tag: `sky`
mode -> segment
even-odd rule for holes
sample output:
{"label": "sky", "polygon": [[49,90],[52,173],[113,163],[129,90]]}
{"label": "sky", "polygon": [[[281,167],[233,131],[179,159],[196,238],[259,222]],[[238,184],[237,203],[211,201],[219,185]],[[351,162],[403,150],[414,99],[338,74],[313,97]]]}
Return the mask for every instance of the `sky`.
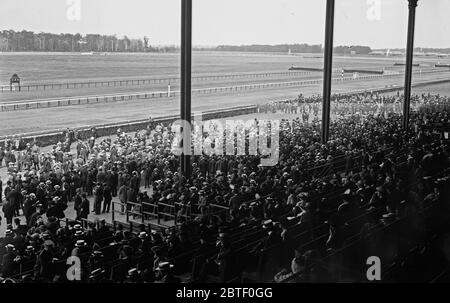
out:
{"label": "sky", "polygon": [[[180,45],[180,20],[181,0],[16,0],[12,1],[0,0],[0,29],[29,30],[36,32],[116,34],[119,38],[125,35],[132,38],[141,38],[148,35],[151,45]],[[325,0],[193,0],[193,46],[209,46],[224,45],[304,43],[317,44],[324,44]],[[375,48],[405,48],[406,41],[408,5],[407,0],[336,0],[334,45],[365,45]],[[415,46],[422,47],[450,48],[450,0],[419,0],[416,19],[416,33]]]}

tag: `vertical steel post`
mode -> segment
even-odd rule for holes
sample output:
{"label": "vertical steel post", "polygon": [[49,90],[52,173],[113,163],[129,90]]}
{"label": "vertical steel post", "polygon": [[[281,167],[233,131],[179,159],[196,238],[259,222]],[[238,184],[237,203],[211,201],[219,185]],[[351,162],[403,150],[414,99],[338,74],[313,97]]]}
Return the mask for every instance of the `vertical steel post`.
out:
{"label": "vertical steel post", "polygon": [[[182,13],[181,14],[181,67],[180,108],[181,120],[186,121],[190,126],[191,120],[191,69],[192,47],[192,0],[181,0]],[[191,174],[190,140],[191,132],[184,130],[183,133],[183,152],[180,158],[181,170],[183,174],[186,178],[189,178]]]}
{"label": "vertical steel post", "polygon": [[322,143],[328,142],[329,138],[330,113],[331,95],[332,71],[333,42],[334,20],[334,14],[335,0],[327,0],[326,7],[326,17],[325,34],[324,57],[323,93],[322,116]]}
{"label": "vertical steel post", "polygon": [[408,26],[407,42],[406,57],[405,78],[404,93],[403,116],[403,127],[405,130],[408,129],[409,122],[410,106],[411,90],[413,61],[414,43],[415,17],[415,13],[418,1],[419,0],[408,0],[409,4],[408,5],[409,9]]}

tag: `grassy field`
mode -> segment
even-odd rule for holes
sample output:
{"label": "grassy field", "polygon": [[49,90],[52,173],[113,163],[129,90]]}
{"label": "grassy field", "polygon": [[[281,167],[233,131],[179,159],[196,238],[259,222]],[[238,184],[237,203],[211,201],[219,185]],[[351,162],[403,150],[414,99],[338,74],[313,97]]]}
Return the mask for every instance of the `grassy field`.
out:
{"label": "grassy field", "polygon": [[[86,96],[112,94],[129,94],[141,92],[152,92],[167,91],[167,83],[157,84],[151,83],[153,84],[120,86],[113,87],[103,86],[87,88],[76,88],[62,89],[29,91],[16,91],[0,93],[0,102],[7,103],[14,101],[22,101],[38,99],[58,98],[80,96]],[[315,79],[321,79],[323,74],[316,72],[314,73],[296,76],[275,76],[260,78],[246,78],[230,80],[213,80],[194,82],[192,84],[192,89],[202,88],[221,87],[243,85],[266,83],[297,81]],[[171,90],[175,91],[180,89],[179,83],[171,83]]]}
{"label": "grassy field", "polygon": [[[54,83],[79,82],[155,78],[179,78],[179,54],[156,54],[152,53],[142,54],[110,54],[106,56],[88,56],[71,53],[0,53],[0,83],[6,84],[12,73],[18,73],[22,80],[23,85],[35,83]],[[300,55],[223,52],[193,52],[193,75],[198,76],[251,73],[267,73],[286,72],[291,65],[297,66],[322,68],[323,60],[320,56],[308,54]],[[27,101],[37,99],[41,99],[97,95],[163,91],[167,90],[167,84],[145,84],[147,85],[113,86],[91,87],[62,89],[14,92],[0,92],[0,102]],[[381,57],[376,56],[356,57],[349,57],[335,56],[333,63],[334,68],[347,68],[370,69],[376,70],[387,69],[402,71],[404,67],[400,66],[394,66],[394,63],[402,61],[400,57]],[[196,81],[192,82],[193,88],[207,88],[273,82],[293,81],[305,79],[317,79],[322,77],[321,72],[315,72],[309,75],[293,76],[272,76],[265,78],[248,78],[220,80]],[[437,60],[433,58],[420,58],[415,62],[427,65],[435,64]],[[178,90],[178,83],[172,83],[172,90]]]}
{"label": "grassy field", "polygon": [[[179,113],[179,97],[161,99],[128,101],[103,104],[97,104],[48,108],[36,110],[26,110],[11,112],[0,112],[0,122],[1,120],[0,135],[7,135],[37,131],[58,129],[68,127],[77,127],[146,118],[175,114]],[[320,94],[322,89],[322,85],[312,85],[303,87],[292,87],[268,89],[234,93],[227,93],[208,95],[192,95],[192,109],[197,112],[228,107],[239,106],[250,104],[260,104],[272,101],[294,98],[301,93],[305,95]],[[387,84],[385,78],[367,81],[356,81],[333,84],[332,89],[333,93],[340,93],[363,89],[374,89],[383,87]],[[403,79],[399,78],[394,81],[392,79],[388,84],[403,85]],[[440,77],[450,79],[450,73]],[[422,79],[414,79],[413,82],[419,81]]]}
{"label": "grassy field", "polygon": [[[179,54],[115,54],[104,56],[84,56],[77,54],[9,54],[1,53],[0,58],[0,82],[6,82],[12,73],[17,72],[22,78],[24,84],[28,82],[46,82],[102,80],[153,77],[167,78],[179,75]],[[22,111],[0,112],[0,135],[8,135],[70,127],[75,127],[146,118],[179,113],[179,97],[149,100],[141,100],[62,107],[57,107]],[[193,58],[193,74],[198,75],[208,75],[287,71],[291,65],[321,68],[324,59],[315,57],[266,54],[202,52],[195,52]],[[282,99],[294,98],[301,93],[308,95],[322,93],[322,84],[302,87],[281,87],[243,92],[191,96],[193,112],[250,104],[259,104]],[[0,101],[4,102],[50,98],[166,90],[166,85],[143,86],[103,87],[87,89],[51,90],[42,92],[0,93]],[[394,69],[393,64],[404,59],[392,57],[336,57],[334,59],[334,67],[379,69],[386,68]],[[351,90],[379,88],[389,85],[403,85],[403,76],[393,78],[353,81],[342,83],[334,83],[332,87],[333,93],[344,92]],[[279,82],[321,77],[320,72],[295,78],[281,77],[229,80],[193,83],[193,88],[226,86],[270,82]],[[413,77],[413,82],[437,79],[450,79],[450,72],[434,74],[425,74]],[[446,84],[430,89],[437,90],[442,94],[450,94]],[[415,63],[429,64],[436,63],[437,59],[423,58]],[[426,91],[421,87],[414,92]],[[177,86],[173,85],[172,89],[177,90]],[[404,67],[397,67],[401,71]]]}
{"label": "grassy field", "polygon": [[[127,79],[149,77],[160,77],[179,76],[180,55],[175,53],[163,54],[156,53],[136,54],[110,54],[106,56],[88,56],[71,53],[50,54],[46,53],[0,53],[0,83],[7,83],[13,73],[18,73],[24,83],[55,82],[121,79]],[[221,52],[193,52],[192,73],[199,75],[206,75],[228,73],[285,71],[293,65],[299,66],[321,68],[323,67],[323,59],[310,55],[291,55],[251,53]],[[335,56],[333,62],[334,68],[369,68],[380,69],[384,67],[394,68],[393,63],[404,61],[404,58],[388,57],[349,57]],[[436,63],[438,59],[428,58],[419,58],[414,63],[432,64]]]}

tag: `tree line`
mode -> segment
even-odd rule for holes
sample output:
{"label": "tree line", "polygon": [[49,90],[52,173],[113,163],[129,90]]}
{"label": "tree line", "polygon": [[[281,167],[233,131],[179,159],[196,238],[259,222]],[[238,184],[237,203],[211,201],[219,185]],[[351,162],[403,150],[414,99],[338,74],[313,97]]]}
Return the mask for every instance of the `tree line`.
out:
{"label": "tree line", "polygon": [[[150,38],[146,36],[142,38],[130,38],[126,36],[120,38],[115,35],[85,34],[87,35],[64,33],[58,34],[41,32],[37,33],[25,30],[20,31],[8,30],[0,31],[0,52],[25,52],[29,51],[44,52],[174,52],[179,51],[179,46],[154,46],[150,45]],[[221,45],[216,47],[206,48],[193,48],[197,50],[233,51],[248,52],[307,53],[322,53],[323,49],[322,45],[307,44],[302,44],[255,45],[242,45],[238,46],[230,45]],[[356,46],[338,46],[334,47],[334,53],[339,54],[368,54],[373,50],[367,46],[354,45]],[[416,48],[415,51],[450,53],[450,49],[424,48]]]}
{"label": "tree line", "polygon": [[28,51],[57,52],[169,52],[178,50],[173,46],[155,47],[151,46],[148,37],[144,37],[141,39],[133,39],[126,36],[119,38],[115,35],[108,35],[90,34],[84,35],[78,34],[70,34],[36,33],[24,30],[22,31],[4,30],[0,32],[0,51],[5,52],[24,52]]}
{"label": "tree line", "polygon": [[[322,53],[323,49],[322,45],[296,44],[280,44],[278,45],[243,45],[239,46],[225,45],[218,46],[215,50],[226,51],[231,51],[254,52],[268,52],[289,53],[287,52],[296,53]],[[366,46],[360,46],[338,46],[334,47],[334,53],[339,54],[368,54],[372,51],[370,47]]]}

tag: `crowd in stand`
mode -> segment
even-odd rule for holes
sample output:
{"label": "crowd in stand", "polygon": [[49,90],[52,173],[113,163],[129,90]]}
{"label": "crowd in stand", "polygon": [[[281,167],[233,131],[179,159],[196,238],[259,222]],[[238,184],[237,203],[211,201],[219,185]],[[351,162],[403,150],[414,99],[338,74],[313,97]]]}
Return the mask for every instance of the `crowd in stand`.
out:
{"label": "crowd in stand", "polygon": [[[384,95],[377,93],[360,93],[362,94],[342,95],[332,95],[331,114],[337,117],[359,114],[361,115],[376,114],[388,115],[388,113],[402,113],[402,100],[399,94]],[[287,114],[299,114],[304,122],[309,121],[311,116],[315,121],[320,118],[318,116],[322,106],[320,95],[315,95],[308,97],[304,97],[303,95],[299,95],[298,99],[282,101],[275,101],[258,106],[258,112],[263,113],[274,113],[279,112]],[[444,96],[427,94],[412,96],[411,102],[413,110],[425,104],[430,105],[442,104],[448,101],[448,97]]]}
{"label": "crowd in stand", "polygon": [[[261,252],[277,245],[283,248],[265,256],[266,270],[277,280],[300,272],[324,253],[319,250],[302,251],[295,248],[301,243],[291,243],[290,222],[312,226],[328,222],[329,230],[325,250],[336,250],[343,246],[348,232],[346,221],[367,211],[376,211],[367,224],[399,217],[401,206],[419,209],[424,201],[440,199],[441,183],[424,184],[424,177],[432,178],[449,165],[449,145],[443,133],[437,135],[424,128],[435,123],[449,123],[450,116],[445,103],[449,98],[429,95],[414,96],[413,100],[423,107],[411,115],[411,131],[402,131],[400,116],[392,112],[380,114],[378,103],[394,104],[399,96],[360,95],[355,97],[339,96],[332,113],[343,118],[331,122],[332,138],[328,144],[320,144],[320,125],[307,117],[310,113],[317,117],[320,107],[320,97],[300,97],[296,100],[269,104],[258,109],[260,113],[279,111],[286,113],[302,113],[302,117],[283,122],[280,134],[278,165],[271,167],[260,166],[258,156],[195,156],[192,167],[194,177],[187,180],[180,174],[178,159],[172,151],[174,137],[169,124],[157,124],[132,135],[119,131],[115,137],[97,139],[95,134],[88,140],[77,140],[69,131],[65,141],[57,144],[48,152],[41,153],[36,143],[15,150],[9,145],[0,151],[0,159],[8,166],[9,178],[2,190],[3,210],[7,231],[0,241],[1,277],[7,281],[67,281],[71,268],[65,262],[70,256],[79,257],[81,266],[81,281],[178,282],[182,273],[189,273],[190,280],[205,281],[216,275],[222,281],[232,280],[244,267],[237,254],[235,234],[254,227],[260,236],[248,252],[250,256],[260,256]],[[154,203],[179,204],[177,228],[161,231],[150,230],[143,224],[135,234],[118,225],[114,230],[103,221],[89,222],[87,227],[80,223],[90,215],[111,212],[111,200],[117,196],[124,212],[136,204]],[[73,201],[77,221],[61,224],[69,203]],[[326,281],[326,269],[316,275],[303,274],[298,281]],[[212,204],[225,206],[230,209],[223,214],[214,214]],[[282,270],[284,262],[275,262],[293,257],[290,269]],[[25,222],[16,219],[21,215],[25,216]],[[196,218],[187,219],[189,214],[196,214]],[[357,115],[364,111],[364,119]]]}

